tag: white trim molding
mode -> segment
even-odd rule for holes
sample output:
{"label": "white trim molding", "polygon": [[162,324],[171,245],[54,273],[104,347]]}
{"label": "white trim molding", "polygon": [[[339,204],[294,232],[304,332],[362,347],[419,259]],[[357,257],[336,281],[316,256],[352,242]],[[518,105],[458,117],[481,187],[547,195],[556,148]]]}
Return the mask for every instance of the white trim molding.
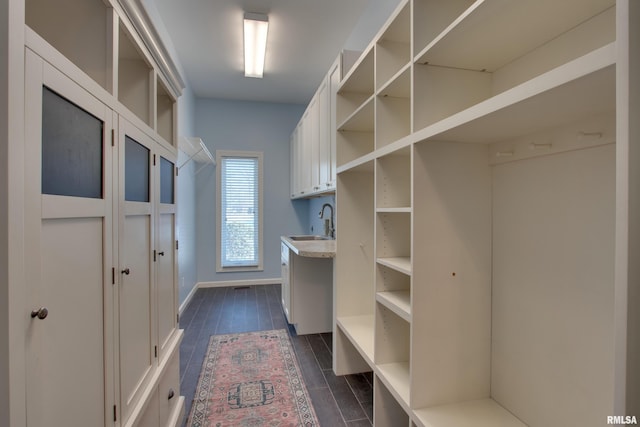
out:
{"label": "white trim molding", "polygon": [[282,284],[282,278],[274,278],[272,279],[259,279],[237,280],[226,281],[206,282],[198,282],[197,288],[206,288],[225,287],[240,286],[261,285]]}
{"label": "white trim molding", "polygon": [[181,94],[186,85],[175,63],[152,21],[143,3],[143,0],[117,0],[119,4],[140,36],[143,42],[158,65],[166,79],[170,89],[174,97],[178,98]]}

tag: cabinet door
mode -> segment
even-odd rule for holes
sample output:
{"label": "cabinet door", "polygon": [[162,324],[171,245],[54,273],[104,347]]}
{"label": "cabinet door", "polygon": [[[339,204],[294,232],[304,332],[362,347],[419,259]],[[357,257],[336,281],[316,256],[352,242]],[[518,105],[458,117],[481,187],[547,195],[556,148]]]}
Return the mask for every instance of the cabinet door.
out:
{"label": "cabinet door", "polygon": [[337,127],[336,120],[336,97],[341,78],[341,74],[340,59],[338,59],[331,69],[328,75],[328,107],[329,111],[328,113],[329,121],[328,125],[329,133],[329,151],[330,155],[329,166],[329,186],[332,190],[336,188],[336,131]]}
{"label": "cabinet door", "polygon": [[290,174],[291,196],[293,198],[299,196],[300,186],[299,168],[300,162],[299,153],[300,149],[299,144],[299,140],[300,126],[298,125],[293,132],[291,136],[290,147]]}
{"label": "cabinet door", "polygon": [[176,221],[175,168],[175,156],[166,150],[162,150],[158,155],[158,161],[156,167],[156,180],[159,184],[159,201],[157,209],[157,236],[155,248],[157,295],[158,332],[159,358],[165,357],[167,346],[170,342],[176,327],[177,319],[177,275],[176,232],[175,227]]}
{"label": "cabinet door", "polygon": [[307,124],[309,131],[305,144],[308,148],[309,152],[306,160],[306,164],[309,169],[310,177],[309,192],[317,192],[320,188],[319,155],[320,144],[319,107],[319,96],[316,94],[311,101],[308,107],[308,115],[306,118]]}
{"label": "cabinet door", "polygon": [[111,423],[106,408],[113,404],[112,325],[113,291],[111,281],[111,267],[113,263],[113,151],[106,139],[112,128],[112,113],[106,106],[27,49],[25,84],[26,121],[25,134],[25,251],[26,299],[25,316],[31,319],[26,332],[26,372],[27,426],[105,425]]}
{"label": "cabinet door", "polygon": [[312,176],[311,163],[312,151],[311,140],[313,132],[311,120],[311,110],[309,107],[304,115],[300,125],[301,133],[298,142],[299,150],[298,157],[299,161],[298,170],[299,176],[300,194],[307,195],[311,192],[312,184]]}
{"label": "cabinet door", "polygon": [[154,340],[155,332],[154,291],[155,293],[153,263],[155,182],[152,178],[153,164],[152,142],[147,136],[120,116],[119,123],[119,166],[120,188],[119,261],[119,312],[120,394],[122,419],[127,420],[133,407],[139,400],[152,375],[155,362]]}
{"label": "cabinet door", "polygon": [[318,138],[318,162],[319,174],[318,189],[323,191],[327,189],[331,180],[331,160],[330,137],[329,100],[328,80],[325,78],[322,83],[317,92],[318,126],[319,131]]}

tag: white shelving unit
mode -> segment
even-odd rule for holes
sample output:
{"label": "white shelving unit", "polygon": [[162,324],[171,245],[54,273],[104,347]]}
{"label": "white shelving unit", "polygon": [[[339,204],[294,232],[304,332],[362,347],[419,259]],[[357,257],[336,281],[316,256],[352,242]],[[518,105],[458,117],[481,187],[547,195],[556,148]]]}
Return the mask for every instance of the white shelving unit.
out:
{"label": "white shelving unit", "polygon": [[[608,415],[637,415],[640,380],[636,376],[639,333],[626,309],[638,287],[618,274],[629,254],[625,244],[628,221],[626,201],[615,194],[628,194],[629,105],[625,95],[636,91],[629,69],[630,46],[640,45],[629,32],[640,12],[627,1],[599,0],[557,2],[489,0],[404,0],[348,72],[338,90],[337,256],[336,260],[334,370],[339,375],[370,369],[374,372],[374,424],[439,427],[492,426],[601,425]],[[636,355],[633,362],[611,345]],[[626,370],[631,376],[615,374]]]}

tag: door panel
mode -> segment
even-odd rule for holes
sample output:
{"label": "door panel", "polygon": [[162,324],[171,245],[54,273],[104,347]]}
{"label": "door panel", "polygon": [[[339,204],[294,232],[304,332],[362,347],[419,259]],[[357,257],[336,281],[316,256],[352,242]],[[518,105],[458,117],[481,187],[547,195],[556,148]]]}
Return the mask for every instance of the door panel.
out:
{"label": "door panel", "polygon": [[158,149],[159,166],[156,170],[156,180],[158,188],[157,195],[158,204],[157,209],[157,239],[156,246],[157,258],[156,267],[158,319],[158,331],[159,357],[164,359],[167,346],[170,342],[177,325],[177,276],[176,230],[175,179],[175,156],[163,149]]}
{"label": "door panel", "polygon": [[[50,314],[40,323],[41,343],[39,360],[44,375],[39,382],[42,401],[42,417],[46,425],[102,425],[104,416],[103,309],[102,293],[103,289],[103,252],[101,242],[103,238],[103,218],[75,218],[42,220],[42,253],[48,255],[42,257],[42,282],[41,296]],[[58,395],[63,395],[68,404],[60,404]]]}
{"label": "door panel", "polygon": [[[26,365],[27,425],[106,425],[112,423],[106,408],[114,403],[113,364],[113,291],[111,283],[111,267],[113,263],[113,152],[105,137],[112,127],[112,113],[108,108],[65,76],[28,50],[25,59],[25,204],[26,302],[25,313],[30,319],[26,336]],[[77,160],[92,158],[87,163]]]}
{"label": "door panel", "polygon": [[160,350],[161,354],[170,340],[176,324],[176,308],[174,281],[175,277],[175,257],[174,250],[175,223],[174,214],[170,213],[159,214],[158,237],[157,277],[158,313],[158,326]]}
{"label": "door panel", "polygon": [[122,277],[119,296],[120,304],[120,316],[121,386],[123,397],[129,405],[132,402],[152,367],[153,361],[151,334],[151,278],[149,249],[151,238],[151,219],[149,215],[134,215],[126,215],[124,222],[124,240],[121,245],[125,248],[121,256],[124,261],[124,269],[128,270],[130,274],[121,273]]}
{"label": "door panel", "polygon": [[119,174],[119,207],[120,216],[118,236],[119,248],[118,255],[119,275],[118,298],[119,344],[119,384],[122,420],[126,421],[132,413],[133,409],[143,396],[145,388],[151,380],[154,368],[157,364],[154,349],[155,344],[154,273],[153,267],[154,221],[154,196],[152,140],[144,133],[120,116],[118,120]]}

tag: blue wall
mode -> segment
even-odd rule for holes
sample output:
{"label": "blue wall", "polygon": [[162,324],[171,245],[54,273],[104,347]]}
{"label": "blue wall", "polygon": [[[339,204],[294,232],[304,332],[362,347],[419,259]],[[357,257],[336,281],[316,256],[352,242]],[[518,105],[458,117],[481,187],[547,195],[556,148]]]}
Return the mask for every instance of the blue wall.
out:
{"label": "blue wall", "polygon": [[309,210],[308,201],[290,201],[290,135],[307,106],[300,105],[206,99],[197,99],[195,111],[195,133],[204,140],[212,154],[217,150],[263,151],[264,155],[264,272],[216,272],[216,170],[208,167],[196,175],[196,251],[197,277],[199,282],[222,282],[238,280],[280,279],[280,235],[304,233],[308,226]]}
{"label": "blue wall", "polygon": [[[178,206],[177,225],[177,237],[179,241],[178,260],[178,272],[179,304],[183,303],[189,294],[197,284],[197,276],[195,252],[196,247],[195,212],[195,202],[196,198],[195,187],[195,170],[196,166],[192,160],[180,169],[177,180],[177,202]],[[186,88],[179,100],[178,108],[180,112],[178,126],[179,136],[195,137],[194,128],[195,99],[190,89]],[[178,165],[182,165],[188,158],[183,151],[178,151]]]}

